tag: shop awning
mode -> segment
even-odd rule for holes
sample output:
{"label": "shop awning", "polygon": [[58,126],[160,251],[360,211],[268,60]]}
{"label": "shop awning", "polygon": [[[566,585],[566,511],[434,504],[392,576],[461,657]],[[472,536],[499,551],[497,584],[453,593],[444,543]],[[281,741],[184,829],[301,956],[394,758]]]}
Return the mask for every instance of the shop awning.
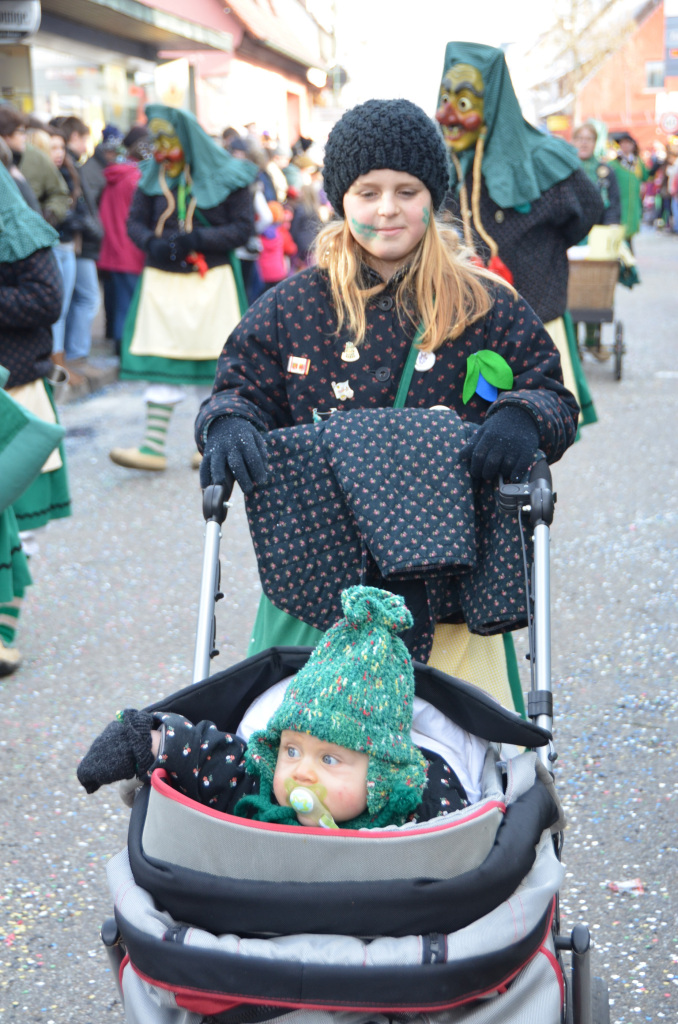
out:
{"label": "shop awning", "polygon": [[327,68],[319,49],[319,30],[316,25],[312,41],[308,35],[309,27],[312,23],[309,15],[305,24],[306,38],[302,39],[300,35],[286,19],[281,11],[276,11],[274,4],[264,9],[254,0],[234,0],[229,4],[231,12],[245,27],[250,36],[268,50],[274,51],[306,68],[311,67]]}
{"label": "shop awning", "polygon": [[117,37],[158,50],[169,51],[206,50],[228,52],[233,52],[233,39],[231,34],[210,28],[181,17],[158,10],[136,0],[42,0],[42,30],[63,32],[65,23],[79,26],[87,30],[96,30],[97,34]]}

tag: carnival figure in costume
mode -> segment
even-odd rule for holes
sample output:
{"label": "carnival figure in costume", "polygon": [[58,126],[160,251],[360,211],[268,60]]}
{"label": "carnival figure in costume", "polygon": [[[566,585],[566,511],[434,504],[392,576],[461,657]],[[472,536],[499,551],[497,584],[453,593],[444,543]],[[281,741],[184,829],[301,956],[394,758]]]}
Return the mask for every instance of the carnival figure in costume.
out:
{"label": "carnival figure in costume", "polygon": [[109,453],[113,462],[134,469],[164,470],[166,466],[166,435],[174,407],[186,397],[182,385],[212,385],[217,359],[225,341],[247,307],[239,265],[233,251],[254,233],[253,207],[249,186],[258,173],[255,165],[238,160],[215,143],[189,112],[151,103],[146,109],[154,155],[140,164],[142,176],[130,209],[127,231],[134,244],[146,254],[146,264],[126,321],[122,340],[120,378],[149,381],[146,393],[146,434],[138,448],[115,448]]}
{"label": "carnival figure in costume", "polygon": [[574,332],[566,314],[568,271],[567,249],[582,240],[599,220],[604,208],[598,191],[581,168],[576,151],[563,140],[545,135],[524,121],[502,50],[476,43],[450,42],[447,46],[436,114],[444,135],[450,159],[450,189],[445,206],[462,221],[465,240],[492,270],[511,282],[544,323],[560,352],[566,386],[577,396],[582,412],[581,423],[592,423],[597,419],[576,350]]}
{"label": "carnival figure in costume", "polygon": [[[599,133],[599,129],[591,122],[586,122],[575,130],[572,140],[577,150],[582,168],[591,182],[597,187],[604,205],[604,211],[598,224],[605,226],[619,226],[621,222],[620,195],[616,177],[607,164],[600,159],[605,146],[606,131]],[[605,361],[611,357],[611,349],[601,344],[601,324],[597,322],[587,322],[584,343],[587,350],[599,361]],[[580,244],[588,243],[588,239]]]}
{"label": "carnival figure in costume", "polygon": [[[64,449],[49,377],[53,371],[51,325],[59,318],[63,296],[62,278],[52,249],[58,242],[57,232],[26,203],[10,173],[0,165],[0,387],[5,387],[15,406],[45,424],[45,432],[53,438],[45,451],[42,439],[24,440],[31,435],[23,429],[23,419],[7,413],[7,403],[3,403],[4,415],[0,422],[0,678],[16,670],[22,660],[19,651],[13,646],[25,589],[32,582],[19,531],[24,535],[54,519],[69,517],[71,510]],[[34,464],[33,480],[27,481],[27,467]],[[23,482],[17,493],[17,479]]]}
{"label": "carnival figure in costume", "polygon": [[641,184],[648,180],[650,173],[638,155],[638,147],[635,139],[626,132],[617,139],[619,149],[616,156],[609,165],[615,176],[619,187],[621,203],[621,222],[625,228],[625,238],[632,248],[632,238],[639,232],[642,216]]}

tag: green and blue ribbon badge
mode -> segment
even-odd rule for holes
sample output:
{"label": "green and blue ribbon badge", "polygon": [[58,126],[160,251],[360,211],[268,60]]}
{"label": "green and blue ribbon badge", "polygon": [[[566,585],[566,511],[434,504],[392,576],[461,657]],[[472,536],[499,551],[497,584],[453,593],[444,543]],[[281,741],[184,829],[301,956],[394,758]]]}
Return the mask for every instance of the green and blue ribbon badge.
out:
{"label": "green and blue ribbon badge", "polygon": [[467,371],[464,383],[462,396],[463,404],[467,404],[476,393],[482,398],[490,402],[496,401],[500,389],[504,391],[513,389],[514,375],[507,361],[495,351],[483,350],[471,354],[467,360]]}

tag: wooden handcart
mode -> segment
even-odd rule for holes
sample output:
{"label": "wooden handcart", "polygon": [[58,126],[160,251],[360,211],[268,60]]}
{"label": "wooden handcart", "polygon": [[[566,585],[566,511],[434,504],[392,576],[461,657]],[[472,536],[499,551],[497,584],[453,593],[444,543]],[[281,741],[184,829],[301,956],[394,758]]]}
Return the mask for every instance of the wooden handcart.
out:
{"label": "wooden handcart", "polygon": [[598,325],[599,333],[602,323],[614,323],[614,338],[612,351],[615,380],[622,380],[622,362],[625,351],[623,323],[614,319],[614,297],[615,287],[619,277],[619,259],[599,260],[586,260],[569,260],[568,300],[567,305],[577,332],[579,323]]}

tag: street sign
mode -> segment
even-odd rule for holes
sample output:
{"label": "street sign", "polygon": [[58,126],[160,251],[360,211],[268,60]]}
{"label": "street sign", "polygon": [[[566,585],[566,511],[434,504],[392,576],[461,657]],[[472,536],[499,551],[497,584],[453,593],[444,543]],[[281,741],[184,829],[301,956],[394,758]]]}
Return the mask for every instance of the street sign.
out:
{"label": "street sign", "polygon": [[668,135],[672,135],[678,133],[678,113],[666,112],[659,117],[659,127]]}

